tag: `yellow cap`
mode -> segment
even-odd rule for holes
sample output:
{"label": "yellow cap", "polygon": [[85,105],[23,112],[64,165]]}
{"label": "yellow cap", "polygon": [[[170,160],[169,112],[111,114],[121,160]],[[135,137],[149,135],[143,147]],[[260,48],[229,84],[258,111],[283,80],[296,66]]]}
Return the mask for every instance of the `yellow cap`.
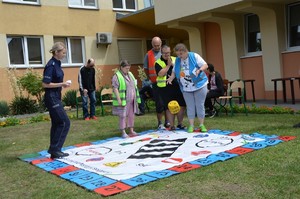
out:
{"label": "yellow cap", "polygon": [[180,111],[180,107],[177,101],[175,100],[173,100],[168,103],[168,108],[171,113],[172,114],[176,114]]}

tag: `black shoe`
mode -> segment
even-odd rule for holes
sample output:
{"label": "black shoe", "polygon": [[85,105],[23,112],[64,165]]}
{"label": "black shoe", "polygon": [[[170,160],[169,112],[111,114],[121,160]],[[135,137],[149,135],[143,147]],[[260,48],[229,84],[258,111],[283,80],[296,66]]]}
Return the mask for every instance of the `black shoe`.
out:
{"label": "black shoe", "polygon": [[67,153],[62,152],[58,151],[59,152],[55,152],[51,153],[51,159],[57,159],[69,156],[69,154]]}
{"label": "black shoe", "polygon": [[296,124],[292,127],[296,128],[300,128],[300,123]]}
{"label": "black shoe", "polygon": [[181,125],[183,124],[179,124],[178,123],[177,128],[182,130],[187,128],[185,127],[187,126]]}
{"label": "black shoe", "polygon": [[141,116],[145,114],[145,112],[142,112],[134,114],[137,116]]}

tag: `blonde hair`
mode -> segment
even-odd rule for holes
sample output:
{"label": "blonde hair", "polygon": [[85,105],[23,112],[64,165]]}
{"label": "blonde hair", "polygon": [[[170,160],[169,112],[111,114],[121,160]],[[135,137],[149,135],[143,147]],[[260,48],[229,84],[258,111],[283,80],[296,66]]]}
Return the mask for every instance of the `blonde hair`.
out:
{"label": "blonde hair", "polygon": [[55,52],[58,52],[66,48],[64,43],[62,42],[58,42],[54,43],[54,44],[49,52],[53,54],[54,56]]}
{"label": "blonde hair", "polygon": [[184,46],[186,45],[182,43],[178,43],[174,48],[174,50],[175,52],[181,50],[185,52],[188,52],[188,50],[186,46]]}

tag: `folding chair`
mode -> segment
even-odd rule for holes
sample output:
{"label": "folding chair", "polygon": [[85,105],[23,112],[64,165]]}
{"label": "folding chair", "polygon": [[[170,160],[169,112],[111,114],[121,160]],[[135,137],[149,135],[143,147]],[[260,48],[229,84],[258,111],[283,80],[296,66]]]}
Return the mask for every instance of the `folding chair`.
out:
{"label": "folding chair", "polygon": [[[224,92],[223,96],[215,97],[214,100],[213,104],[214,108],[216,111],[216,115],[220,115],[219,114],[223,108],[224,111],[225,110],[226,115],[228,115],[228,111],[226,107],[227,103],[227,101],[229,98],[227,95],[228,86],[229,82],[227,79],[223,79],[223,82]],[[219,106],[216,106],[217,105]]]}
{"label": "folding chair", "polygon": [[112,95],[113,91],[112,88],[103,88],[100,93],[100,103],[102,116],[104,116],[104,104],[112,104],[113,100],[112,99]]}
{"label": "folding chair", "polygon": [[246,116],[248,115],[248,111],[246,107],[245,100],[245,84],[243,80],[237,79],[231,84],[229,92],[229,100],[230,104],[231,114],[233,117],[233,100],[236,99],[240,100],[243,105]]}

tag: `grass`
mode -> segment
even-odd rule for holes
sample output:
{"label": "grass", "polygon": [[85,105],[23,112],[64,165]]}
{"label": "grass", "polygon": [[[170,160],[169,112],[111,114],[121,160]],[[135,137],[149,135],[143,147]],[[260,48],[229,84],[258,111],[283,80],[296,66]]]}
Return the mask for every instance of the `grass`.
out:
{"label": "grass", "polygon": [[[300,198],[300,142],[297,138],[294,140],[256,151],[224,162],[220,162],[198,169],[168,178],[155,181],[111,197],[115,199],[126,198],[144,199],[153,198],[175,199],[188,198],[248,198]],[[0,128],[0,149],[1,153],[0,160],[0,198],[28,198],[45,199],[62,198],[66,199],[81,198],[102,198],[101,195],[91,192],[36,167],[17,159],[21,155],[37,152],[48,148],[49,140],[50,121]],[[208,129],[236,130],[245,133],[257,132],[270,135],[274,134],[295,136],[299,136],[299,129],[291,127],[300,121],[299,115],[283,114],[250,114],[246,116],[242,114],[238,114],[232,117],[224,115],[210,119],[206,119],[205,124]],[[71,128],[64,147],[85,142],[99,140],[120,135],[117,129],[119,119],[115,116],[105,116],[96,121],[71,120]],[[155,113],[148,113],[136,118],[135,130],[139,132],[157,127]]]}

